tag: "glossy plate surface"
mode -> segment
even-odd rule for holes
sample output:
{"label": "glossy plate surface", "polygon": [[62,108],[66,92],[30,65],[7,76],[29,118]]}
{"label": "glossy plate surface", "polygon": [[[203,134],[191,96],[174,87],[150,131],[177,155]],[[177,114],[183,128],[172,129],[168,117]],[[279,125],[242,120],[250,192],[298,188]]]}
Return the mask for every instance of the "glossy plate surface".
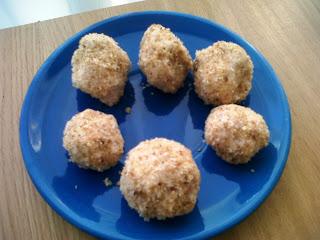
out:
{"label": "glossy plate surface", "polygon": [[[89,27],[70,38],[51,55],[41,67],[32,82],[23,105],[20,122],[20,143],[26,167],[36,187],[43,197],[61,216],[78,227],[100,238],[125,239],[185,239],[204,238],[215,235],[239,222],[256,209],[269,194],[277,182],[284,168],[290,147],[291,129],[289,108],[283,88],[272,69],[262,55],[243,39],[221,26],[202,18],[174,12],[139,12],[110,18]],[[269,146],[259,152],[249,164],[241,166],[232,166],[219,159],[212,150],[203,143],[203,132],[204,122],[210,110],[196,95],[192,86],[192,77],[188,76],[186,86],[175,95],[168,95],[150,87],[143,87],[146,81],[137,66],[139,43],[144,32],[151,23],[159,23],[169,28],[181,38],[194,58],[195,50],[204,48],[218,40],[232,41],[242,46],[252,58],[255,67],[254,71],[253,88],[243,105],[248,106],[263,115],[270,129],[271,137]],[[198,202],[193,212],[188,215],[164,221],[155,221],[145,222],[127,205],[115,183],[119,180],[119,171],[123,168],[124,156],[116,167],[103,173],[81,169],[67,160],[68,156],[62,146],[62,136],[65,123],[76,113],[88,108],[114,114],[118,121],[125,140],[125,153],[142,140],[158,137],[164,137],[179,141],[191,149],[195,160],[201,172],[202,179]],[[72,87],[70,62],[73,51],[77,48],[79,39],[84,35],[91,32],[105,33],[115,38],[123,49],[127,51],[133,65],[125,91],[125,95],[115,107],[109,108],[98,101]],[[108,188],[102,182],[107,176],[115,184]],[[132,107],[131,115],[125,112],[126,107]]]}

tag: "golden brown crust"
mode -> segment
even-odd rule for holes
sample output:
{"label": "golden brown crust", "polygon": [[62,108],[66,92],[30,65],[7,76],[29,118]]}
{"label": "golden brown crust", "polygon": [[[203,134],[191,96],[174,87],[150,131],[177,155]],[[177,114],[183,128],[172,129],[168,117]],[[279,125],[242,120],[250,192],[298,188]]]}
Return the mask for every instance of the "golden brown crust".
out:
{"label": "golden brown crust", "polygon": [[147,220],[151,218],[163,219],[189,213],[194,207],[196,202],[199,189],[200,179],[200,173],[192,157],[191,151],[181,144],[174,141],[162,138],[156,138],[151,140],[143,141],[130,151],[125,162],[125,166],[121,174],[120,185],[120,189],[128,203],[130,207],[134,208],[139,214]]}
{"label": "golden brown crust", "polygon": [[202,100],[207,104],[219,105],[224,104],[236,103],[245,99],[251,88],[253,69],[252,61],[243,48],[236,44],[230,42],[218,41],[211,46],[205,49],[196,52],[196,58],[194,62],[195,91]]}
{"label": "golden brown crust", "polygon": [[80,40],[79,47],[74,53],[72,59],[72,80],[73,86],[89,94],[93,97],[97,98],[104,103],[109,106],[116,104],[124,93],[124,89],[128,72],[131,66],[130,60],[126,52],[119,47],[117,43],[110,37],[103,34],[93,33],[86,35]]}
{"label": "golden brown crust", "polygon": [[268,127],[261,115],[248,108],[233,104],[228,105],[224,105],[214,108],[209,115],[205,124],[205,137],[207,144],[211,145],[218,155],[227,162],[235,164],[247,163],[260,149],[268,145],[269,139],[269,132]]}
{"label": "golden brown crust", "polygon": [[175,93],[178,89],[182,87],[189,70],[192,68],[192,60],[186,48],[180,39],[171,32],[169,28],[166,28],[158,24],[152,24],[145,32],[140,44],[139,61],[139,65],[141,69],[146,76],[149,84],[167,93]]}
{"label": "golden brown crust", "polygon": [[117,164],[120,158],[123,153],[124,141],[120,132],[116,119],[111,115],[105,114],[101,112],[88,109],[73,116],[71,120],[67,122],[64,130],[63,145],[70,155],[70,160],[76,163],[81,167],[99,171],[105,170]]}

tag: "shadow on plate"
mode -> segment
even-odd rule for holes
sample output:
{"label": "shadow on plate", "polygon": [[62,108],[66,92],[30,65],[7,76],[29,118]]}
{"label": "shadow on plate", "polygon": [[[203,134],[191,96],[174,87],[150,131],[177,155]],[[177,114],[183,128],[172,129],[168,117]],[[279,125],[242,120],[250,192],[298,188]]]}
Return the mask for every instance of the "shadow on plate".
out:
{"label": "shadow on plate", "polygon": [[144,101],[145,105],[149,111],[159,116],[166,115],[173,111],[174,108],[179,104],[186,94],[192,82],[192,77],[189,73],[184,83],[184,86],[174,94],[165,93],[158,89],[154,87],[148,85],[147,82],[146,78],[142,73],[142,79],[140,85],[143,89],[142,92],[144,99]]}
{"label": "shadow on plate", "polygon": [[249,163],[242,165],[233,165],[226,162],[219,158],[211,147],[208,146],[202,157],[201,163],[205,171],[224,177],[229,180],[239,185],[240,191],[236,198],[239,203],[243,203],[243,202],[248,200],[261,189],[271,176],[272,171],[276,163],[277,157],[277,149],[270,142],[267,147],[258,152]]}
{"label": "shadow on plate", "polygon": [[[190,113],[194,127],[194,128],[199,129],[204,129],[205,123],[206,120],[210,112],[215,106],[211,105],[207,105],[199,98],[194,89],[193,85],[189,92],[188,106],[190,110]],[[241,105],[247,107],[250,105],[250,95],[248,95],[246,99],[240,102],[239,105]]]}
{"label": "shadow on plate", "polygon": [[124,235],[139,239],[146,238],[153,238],[156,236],[157,238],[174,239],[186,236],[189,236],[195,233],[201,232],[204,228],[203,220],[198,207],[196,206],[191,213],[186,215],[168,219],[164,220],[155,220],[153,219],[147,222],[142,219],[135,210],[131,209],[123,197],[121,200],[121,215],[119,219],[116,224],[117,230]]}
{"label": "shadow on plate", "polygon": [[[69,162],[66,168],[64,175],[60,176],[53,177],[52,185],[56,193],[56,194],[63,203],[74,212],[84,218],[86,218],[96,222],[100,222],[100,214],[94,209],[93,204],[94,200],[99,196],[110,190],[111,188],[116,187],[116,183],[120,180],[120,176],[119,172],[123,169],[123,164],[119,162],[116,166],[110,169],[100,173],[92,170],[79,168],[76,164]],[[107,177],[112,181],[113,185],[108,187],[104,183],[104,179]]]}
{"label": "shadow on plate", "polygon": [[77,90],[77,98],[78,110],[79,112],[84,110],[88,108],[99,111],[114,115],[119,123],[125,121],[127,114],[125,110],[128,106],[130,109],[133,105],[135,101],[135,95],[134,90],[131,83],[127,81],[125,88],[124,96],[122,96],[119,102],[115,105],[111,107],[109,107],[103,103],[99,100],[90,96],[90,95],[83,92],[79,90]]}
{"label": "shadow on plate", "polygon": [[250,103],[251,96],[250,93],[249,94],[246,98],[246,99],[240,102],[239,101],[239,105],[246,107],[249,107]]}
{"label": "shadow on plate", "polygon": [[189,92],[188,106],[190,111],[190,113],[192,120],[194,128],[203,130],[204,128],[205,122],[210,112],[213,107],[210,105],[205,105],[203,101],[198,97],[195,91],[193,85]]}

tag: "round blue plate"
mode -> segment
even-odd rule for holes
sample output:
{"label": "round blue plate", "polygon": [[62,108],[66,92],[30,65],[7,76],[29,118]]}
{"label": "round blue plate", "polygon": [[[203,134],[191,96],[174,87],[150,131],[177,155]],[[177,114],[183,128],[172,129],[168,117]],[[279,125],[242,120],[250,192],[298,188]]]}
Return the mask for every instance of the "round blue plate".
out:
{"label": "round blue plate", "polygon": [[[273,70],[262,55],[243,39],[220,25],[201,18],[185,14],[170,12],[138,12],[110,18],[89,27],[70,38],[56,50],[50,56],[41,67],[32,82],[24,101],[20,122],[20,143],[26,167],[37,189],[48,203],[64,218],[81,229],[101,238],[122,239],[197,239],[215,235],[241,221],[258,207],[274,188],[285,166],[290,145],[291,130],[289,106],[283,89]],[[193,58],[196,50],[204,48],[219,40],[232,41],[242,46],[251,57],[254,64],[253,87],[247,99],[242,104],[251,108],[263,115],[270,129],[271,137],[269,146],[258,153],[250,163],[242,166],[229,165],[217,157],[214,151],[203,142],[203,130],[205,120],[210,110],[195,94],[192,84],[192,75],[188,76],[184,88],[174,95],[167,95],[151,87],[144,87],[146,80],[137,67],[139,43],[144,32],[151,23],[159,23],[169,28],[182,39]],[[201,172],[202,181],[198,201],[194,210],[188,215],[164,221],[152,220],[146,223],[127,205],[115,183],[119,180],[119,173],[124,163],[124,155],[117,166],[103,173],[81,169],[68,161],[68,156],[62,145],[63,128],[71,116],[87,108],[115,114],[125,140],[125,153],[142,140],[158,137],[164,137],[179,141],[191,149],[195,160]],[[129,55],[133,64],[125,91],[125,95],[117,105],[111,108],[72,87],[71,82],[71,57],[81,37],[90,32],[104,33],[113,37]],[[113,181],[113,186],[107,188],[102,181],[107,177]],[[132,107],[131,115],[125,112],[126,107]]]}

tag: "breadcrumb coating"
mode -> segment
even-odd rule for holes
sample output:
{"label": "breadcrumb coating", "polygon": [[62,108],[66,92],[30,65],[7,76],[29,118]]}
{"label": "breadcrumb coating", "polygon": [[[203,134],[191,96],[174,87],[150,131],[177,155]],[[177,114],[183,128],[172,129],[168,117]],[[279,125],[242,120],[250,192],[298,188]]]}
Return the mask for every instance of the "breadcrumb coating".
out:
{"label": "breadcrumb coating", "polygon": [[192,60],[188,51],[181,40],[171,32],[169,28],[166,28],[158,24],[152,24],[145,32],[140,44],[139,61],[139,65],[142,71],[146,75],[148,83],[166,93],[174,93],[183,86],[184,82],[189,70],[192,70]]}
{"label": "breadcrumb coating", "polygon": [[92,33],[87,35],[86,35],[80,40],[79,47],[74,53],[72,57],[72,80],[73,86],[91,95],[92,97],[97,98],[108,106],[112,106],[118,102],[123,95],[128,73],[131,66],[130,60],[126,52],[119,47],[117,42],[110,37],[103,34]]}
{"label": "breadcrumb coating", "polygon": [[64,148],[67,150],[70,156],[70,160],[83,168],[87,168],[98,171],[103,171],[117,164],[123,152],[124,145],[124,141],[119,129],[117,122],[113,115],[106,114],[98,111],[88,109],[75,115],[67,123],[64,130],[63,143]]}
{"label": "breadcrumb coating", "polygon": [[269,132],[268,127],[262,116],[249,108],[233,104],[224,105],[214,108],[209,115],[205,124],[205,141],[216,151],[217,155],[226,161],[233,164],[240,164],[247,163],[259,150],[268,145],[269,139]]}
{"label": "breadcrumb coating", "polygon": [[152,218],[163,219],[186,214],[192,211],[195,205],[199,191],[200,177],[200,173],[197,166],[192,157],[191,151],[181,144],[172,140],[161,138],[155,138],[153,139],[144,141],[140,143],[128,153],[124,168],[121,174],[120,183],[120,189],[131,208],[135,209],[145,220]]}
{"label": "breadcrumb coating", "polygon": [[244,49],[235,43],[222,41],[218,41],[207,48],[196,52],[196,58],[194,62],[194,78],[195,90],[199,97],[207,104],[211,104],[216,105],[236,103],[244,100],[247,96],[251,88],[253,71],[253,64],[249,56]]}

